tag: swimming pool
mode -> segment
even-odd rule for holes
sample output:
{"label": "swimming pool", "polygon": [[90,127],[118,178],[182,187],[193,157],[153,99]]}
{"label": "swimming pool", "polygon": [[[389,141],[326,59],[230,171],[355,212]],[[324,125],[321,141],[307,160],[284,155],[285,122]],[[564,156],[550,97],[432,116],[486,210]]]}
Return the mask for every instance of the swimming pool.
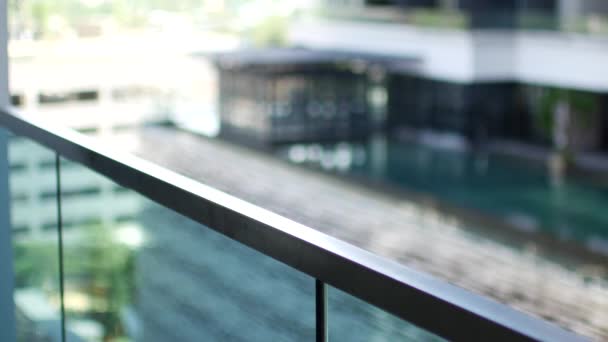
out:
{"label": "swimming pool", "polygon": [[553,182],[544,164],[526,161],[521,158],[485,152],[475,152],[468,149],[443,146],[431,146],[427,144],[399,141],[383,137],[359,143],[301,144],[278,147],[277,155],[294,163],[317,167],[330,172],[354,176],[405,190],[428,195],[450,205],[466,208],[502,219],[518,230],[547,234],[559,240],[575,241],[593,251],[608,254],[608,184],[580,177],[567,177],[561,182]]}

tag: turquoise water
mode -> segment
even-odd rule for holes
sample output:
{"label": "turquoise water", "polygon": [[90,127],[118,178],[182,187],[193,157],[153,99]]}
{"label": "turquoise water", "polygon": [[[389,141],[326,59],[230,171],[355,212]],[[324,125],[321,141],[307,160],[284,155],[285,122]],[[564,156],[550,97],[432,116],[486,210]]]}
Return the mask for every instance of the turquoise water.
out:
{"label": "turquoise water", "polygon": [[411,191],[429,195],[448,204],[488,214],[510,222],[514,228],[531,232],[540,232],[551,235],[561,240],[572,240],[583,244],[592,250],[608,253],[608,185],[579,178],[566,178],[560,183],[552,182],[545,165],[516,158],[484,153],[476,153],[462,149],[430,146],[416,143],[379,140],[373,142],[350,144],[325,144],[293,145],[280,148],[277,154],[293,162],[319,167],[325,170],[357,176]]}

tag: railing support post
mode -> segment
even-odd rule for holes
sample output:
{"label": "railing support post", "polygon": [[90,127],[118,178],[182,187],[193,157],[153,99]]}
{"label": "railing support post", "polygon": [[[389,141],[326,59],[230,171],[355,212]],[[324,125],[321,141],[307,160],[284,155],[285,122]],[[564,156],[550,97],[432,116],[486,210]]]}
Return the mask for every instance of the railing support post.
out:
{"label": "railing support post", "polygon": [[316,279],[315,282],[316,314],[316,342],[327,342],[328,338],[327,321],[327,288],[325,283],[318,279]]}
{"label": "railing support post", "polygon": [[55,155],[56,190],[57,223],[58,232],[57,232],[59,271],[59,275],[60,301],[61,323],[61,333],[62,341],[66,342],[66,326],[65,322],[66,318],[65,314],[64,295],[64,262],[63,253],[64,249],[63,240],[63,226],[62,203],[61,169],[61,158],[57,152]]}
{"label": "railing support post", "polygon": [[[12,233],[10,213],[9,167],[8,152],[9,135],[7,130],[0,128],[0,323],[0,341],[16,341],[16,333],[15,310],[13,295],[14,287]],[[0,108],[6,107],[9,103],[8,78],[8,56],[7,49],[8,37],[7,14],[7,0],[0,0]]]}

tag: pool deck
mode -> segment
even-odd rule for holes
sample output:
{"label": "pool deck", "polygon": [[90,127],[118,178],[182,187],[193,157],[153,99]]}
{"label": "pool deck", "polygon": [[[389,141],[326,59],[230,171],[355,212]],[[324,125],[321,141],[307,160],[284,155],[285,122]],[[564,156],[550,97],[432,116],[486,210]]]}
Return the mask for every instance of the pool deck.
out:
{"label": "pool deck", "polygon": [[[568,329],[597,340],[608,340],[608,258],[575,256],[576,262],[567,267],[542,252],[546,247],[541,239],[530,238],[515,240],[527,242],[509,246],[491,233],[483,234],[481,228],[457,215],[437,210],[436,206],[392,193],[388,193],[290,164],[268,155],[218,140],[204,138],[172,128],[148,127],[102,138],[107,142],[167,168],[301,223],[407,266],[430,274],[456,285],[481,294],[556,323]],[[555,255],[556,246],[549,247]]]}

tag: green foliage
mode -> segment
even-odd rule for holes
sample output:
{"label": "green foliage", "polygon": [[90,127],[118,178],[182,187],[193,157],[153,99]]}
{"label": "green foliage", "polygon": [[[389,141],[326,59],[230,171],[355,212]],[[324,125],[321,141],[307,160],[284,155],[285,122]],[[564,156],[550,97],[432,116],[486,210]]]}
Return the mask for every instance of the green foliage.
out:
{"label": "green foliage", "polygon": [[43,2],[37,1],[32,3],[29,10],[31,14],[35,27],[35,31],[40,34],[44,34],[48,29],[48,24],[52,9],[47,2]]}
{"label": "green foliage", "polygon": [[58,18],[64,22],[72,29],[80,25],[94,25],[105,19],[111,19],[123,26],[130,27],[140,27],[146,23],[146,15],[152,10],[161,10],[188,13],[199,8],[202,4],[200,0],[148,0],[144,1],[130,0],[120,0],[102,1],[97,4],[79,0],[9,0],[9,9],[11,13],[11,18],[25,24],[29,29],[33,30],[38,38],[46,38],[53,34],[49,26],[49,22],[52,17]]}
{"label": "green foliage", "polygon": [[599,105],[597,95],[588,92],[573,90],[569,90],[558,88],[545,88],[539,102],[539,112],[537,116],[539,125],[545,134],[551,136],[553,130],[554,120],[554,112],[557,105],[563,101],[568,103],[573,113],[582,125],[587,126],[591,125],[591,117],[598,109]]}
{"label": "green foliage", "polygon": [[546,88],[548,89],[543,89],[543,93],[539,101],[539,108],[537,117],[539,125],[543,132],[549,137],[551,136],[553,129],[554,122],[553,117],[555,109],[559,101],[567,99],[567,93],[565,90],[556,88]]}
{"label": "green foliage", "polygon": [[574,111],[582,113],[590,114],[596,112],[599,108],[599,103],[597,95],[587,92],[574,90],[569,92],[569,98],[570,104],[574,110]]}
{"label": "green foliage", "polygon": [[121,1],[113,1],[111,5],[111,9],[108,17],[110,17],[118,24],[122,26],[131,28],[138,27],[143,27],[147,23],[147,19],[145,15],[145,11],[136,6],[136,2],[130,2],[119,0]]}
{"label": "green foliage", "polygon": [[465,29],[468,25],[468,18],[464,13],[456,11],[442,11],[427,9],[413,9],[408,15],[409,23],[418,26],[459,29]]}
{"label": "green foliage", "polygon": [[46,284],[55,284],[54,290],[58,289],[58,252],[56,243],[46,242],[16,242],[13,248],[14,259],[15,283],[16,287],[42,287]]}
{"label": "green foliage", "polygon": [[[110,334],[120,331],[119,314],[122,308],[132,302],[134,289],[134,263],[133,252],[126,246],[115,241],[111,229],[97,225],[88,227],[81,227],[83,234],[75,241],[66,242],[64,246],[64,277],[66,292],[75,291],[86,294],[93,306],[90,311],[83,314],[90,316],[103,323],[106,331]],[[55,293],[59,291],[58,281],[59,277],[57,241],[52,240],[41,242],[16,242],[14,248],[14,262],[17,287],[44,287],[51,292]],[[68,307],[68,314],[72,317],[82,315],[83,313],[70,312]],[[50,283],[52,288],[47,288]]]}
{"label": "green foliage", "polygon": [[262,21],[262,22],[253,29],[253,41],[258,46],[283,46],[286,42],[286,36],[288,23],[287,22],[287,18],[280,16],[270,16]]}
{"label": "green foliage", "polygon": [[551,30],[556,28],[558,24],[558,19],[552,13],[536,12],[527,12],[520,15],[518,19],[518,26],[522,29],[545,30]]}
{"label": "green foliage", "polygon": [[132,271],[131,251],[124,245],[118,243],[114,240],[110,230],[101,226],[87,227],[81,242],[65,248],[65,263],[64,267],[66,283],[72,281],[83,287],[87,293],[103,295],[101,299],[105,304],[101,306],[106,306],[112,310],[117,310],[123,305],[128,303],[131,298],[130,290],[133,286],[132,275],[127,271]]}

